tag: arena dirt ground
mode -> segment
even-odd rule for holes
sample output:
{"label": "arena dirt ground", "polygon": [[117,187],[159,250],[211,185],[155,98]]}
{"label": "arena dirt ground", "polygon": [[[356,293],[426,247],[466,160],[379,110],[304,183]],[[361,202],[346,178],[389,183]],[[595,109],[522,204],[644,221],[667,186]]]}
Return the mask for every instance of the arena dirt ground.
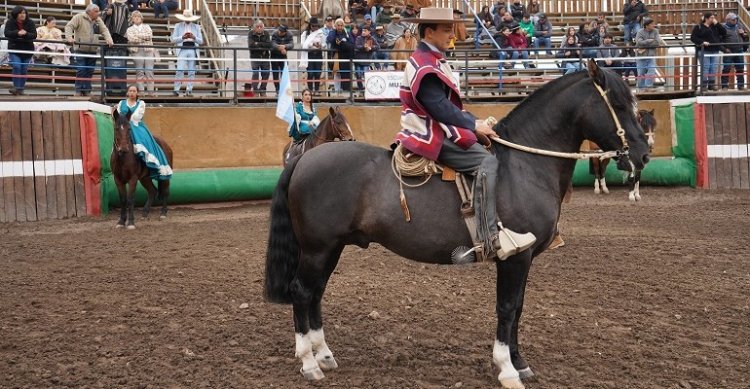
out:
{"label": "arena dirt ground", "polygon": [[[279,387],[395,388],[498,387],[491,354],[495,328],[494,307],[495,269],[487,264],[442,267],[409,262],[376,245],[366,250],[348,247],[330,284],[324,302],[326,337],[341,367],[319,383],[307,384],[299,373],[300,363],[293,357],[294,341],[290,306],[267,305],[262,298],[262,276],[268,220],[268,202],[217,207],[176,207],[167,221],[142,221],[136,231],[114,230],[115,217],[0,225],[0,387],[256,388]],[[527,388],[750,388],[750,258],[747,241],[750,230],[750,191],[708,191],[643,188],[644,201],[631,205],[622,188],[607,196],[597,196],[585,189],[576,190],[572,204],[565,204],[561,226],[568,246],[537,258],[532,269],[521,327],[521,348],[538,377],[527,383]]]}

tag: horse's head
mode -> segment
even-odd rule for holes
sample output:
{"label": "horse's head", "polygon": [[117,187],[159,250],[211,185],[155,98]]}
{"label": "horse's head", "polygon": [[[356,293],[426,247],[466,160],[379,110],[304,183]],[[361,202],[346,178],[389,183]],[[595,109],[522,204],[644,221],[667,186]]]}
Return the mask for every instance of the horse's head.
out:
{"label": "horse's head", "polygon": [[131,134],[130,122],[131,114],[129,113],[124,116],[120,115],[116,108],[113,113],[114,123],[114,141],[113,146],[118,155],[122,155],[134,152]]}
{"label": "horse's head", "polygon": [[338,106],[334,107],[329,107],[329,114],[332,139],[336,139],[344,141],[352,141],[356,140],[354,136],[350,126],[347,121],[345,116]]}
{"label": "horse's head", "polygon": [[647,138],[650,153],[653,149],[655,141],[655,130],[657,123],[654,115],[654,111],[653,109],[649,111],[647,110],[638,110],[638,120]]}
{"label": "horse's head", "polygon": [[588,75],[593,82],[590,88],[589,97],[583,100],[584,108],[580,110],[575,124],[583,130],[584,137],[593,141],[605,151],[618,151],[620,155],[616,157],[618,169],[627,171],[642,170],[644,166],[649,160],[649,148],[646,138],[636,115],[635,104],[635,99],[630,89],[620,76],[606,69],[600,68],[593,59],[588,61]]}

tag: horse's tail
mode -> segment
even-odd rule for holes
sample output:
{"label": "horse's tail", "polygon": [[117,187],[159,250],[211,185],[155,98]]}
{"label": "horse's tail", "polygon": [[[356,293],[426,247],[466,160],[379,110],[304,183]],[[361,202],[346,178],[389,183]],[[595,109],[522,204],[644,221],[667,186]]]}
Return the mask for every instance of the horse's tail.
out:
{"label": "horse's tail", "polygon": [[299,244],[293,230],[288,200],[288,190],[291,177],[300,157],[291,159],[281,175],[272,198],[271,211],[271,219],[266,258],[265,285],[265,297],[267,301],[282,304],[291,304],[290,284],[296,273],[300,254]]}

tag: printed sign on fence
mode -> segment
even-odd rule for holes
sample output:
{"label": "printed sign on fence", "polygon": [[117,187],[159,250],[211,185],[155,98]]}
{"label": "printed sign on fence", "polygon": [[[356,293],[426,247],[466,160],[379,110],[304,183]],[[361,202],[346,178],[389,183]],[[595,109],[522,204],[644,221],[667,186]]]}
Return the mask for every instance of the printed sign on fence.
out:
{"label": "printed sign on fence", "polygon": [[375,71],[365,72],[365,100],[399,99],[399,89],[403,79],[403,72]]}

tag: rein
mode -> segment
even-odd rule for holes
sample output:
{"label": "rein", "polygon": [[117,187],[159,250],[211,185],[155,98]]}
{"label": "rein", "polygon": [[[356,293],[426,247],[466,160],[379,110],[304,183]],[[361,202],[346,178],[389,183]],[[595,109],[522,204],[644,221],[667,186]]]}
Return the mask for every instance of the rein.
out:
{"label": "rein", "polygon": [[[620,139],[623,146],[622,149],[614,151],[592,152],[578,152],[574,153],[553,151],[530,147],[514,143],[501,138],[497,135],[493,135],[489,137],[493,141],[514,149],[529,153],[560,158],[571,159],[584,159],[597,158],[601,160],[629,155],[629,145],[625,137],[625,132],[608,98],[606,91],[594,82],[595,86],[604,100],[617,128],[616,133]],[[490,126],[497,124],[497,120],[493,117],[489,117],[485,123]],[[632,161],[628,160],[632,167]]]}

